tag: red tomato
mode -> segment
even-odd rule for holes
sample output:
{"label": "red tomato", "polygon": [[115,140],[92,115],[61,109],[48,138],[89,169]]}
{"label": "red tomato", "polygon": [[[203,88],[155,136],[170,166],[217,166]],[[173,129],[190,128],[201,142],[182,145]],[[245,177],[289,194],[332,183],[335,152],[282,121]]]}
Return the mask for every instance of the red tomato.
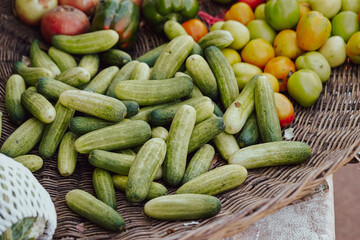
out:
{"label": "red tomato", "polygon": [[71,6],[59,6],[47,12],[43,17],[41,21],[41,30],[42,34],[46,41],[50,43],[53,36],[58,34],[71,35],[75,35],[85,33],[90,30],[90,24],[88,19],[85,13]]}
{"label": "red tomato", "polygon": [[292,104],[288,98],[284,95],[280,93],[276,93],[275,91],[274,95],[275,99],[275,103],[277,111],[278,117],[279,117],[280,125],[283,128],[289,126],[292,122],[294,118],[294,109]]}
{"label": "red tomato", "polygon": [[198,19],[191,19],[181,24],[186,31],[194,40],[194,41],[198,42],[202,37],[208,33],[208,31],[204,23]]}
{"label": "red tomato", "polygon": [[82,11],[86,14],[90,16],[93,15],[96,9],[96,8],[99,4],[99,0],[59,0],[59,5],[67,5],[72,6]]}
{"label": "red tomato", "polygon": [[254,10],[255,10],[257,6],[261,4],[267,2],[264,0],[239,0],[239,2],[243,2],[249,4],[250,7]]}

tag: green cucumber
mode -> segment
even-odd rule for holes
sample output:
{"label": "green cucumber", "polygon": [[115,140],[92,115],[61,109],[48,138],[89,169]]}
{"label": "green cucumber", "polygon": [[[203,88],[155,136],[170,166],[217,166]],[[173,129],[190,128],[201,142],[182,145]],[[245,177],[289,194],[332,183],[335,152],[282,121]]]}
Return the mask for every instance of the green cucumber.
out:
{"label": "green cucumber", "polygon": [[243,148],[234,153],[229,160],[229,164],[239,164],[243,166],[247,169],[252,169],[256,168],[273,166],[303,163],[311,157],[312,151],[309,145],[305,143],[301,142],[291,141],[282,141],[280,142],[272,142],[260,144],[255,145]]}
{"label": "green cucumber", "polygon": [[43,164],[43,159],[40,157],[36,155],[32,155],[28,154],[30,155],[25,155],[19,156],[14,158],[14,160],[21,163],[32,172],[34,172],[42,168]]}
{"label": "green cucumber", "polygon": [[130,118],[136,115],[137,113],[138,115],[139,109],[139,104],[137,102],[133,101],[127,101],[125,100],[121,102],[125,105],[125,106],[127,110],[126,118]]}
{"label": "green cucumber", "polygon": [[5,96],[5,101],[6,111],[11,121],[19,125],[25,120],[25,116],[26,112],[24,108],[21,103],[21,97],[22,93],[26,90],[26,87],[24,79],[19,75],[17,74],[12,74],[6,83]]}
{"label": "green cucumber", "polygon": [[135,67],[131,75],[130,79],[135,80],[148,80],[150,76],[150,70],[149,66],[145,63],[139,62]]}
{"label": "green cucumber", "polygon": [[194,178],[183,185],[176,191],[176,194],[193,193],[199,194],[214,195],[233,189],[241,185],[245,180],[247,176],[247,171],[245,167],[238,165],[223,165],[225,166],[218,167],[208,172],[202,174]]}
{"label": "green cucumber", "polygon": [[39,153],[41,157],[46,158],[50,158],[54,154],[64,135],[68,127],[69,123],[75,112],[75,110],[68,108],[64,106],[58,101],[55,106],[56,116],[54,121],[47,125],[39,146]]}
{"label": "green cucumber", "polygon": [[213,147],[208,144],[206,144],[200,148],[194,155],[191,159],[186,169],[186,171],[183,178],[182,183],[183,184],[204,173],[208,171],[215,155],[215,151]]}
{"label": "green cucumber", "polygon": [[166,152],[166,145],[165,141],[159,138],[152,138],[143,145],[137,154],[128,174],[128,179],[126,187],[126,197],[128,201],[133,202],[140,202],[144,200],[147,196],[149,192],[150,187],[155,177],[158,170],[161,166],[165,158]]}
{"label": "green cucumber", "polygon": [[57,78],[58,81],[65,83],[72,86],[77,87],[89,82],[91,78],[89,71],[82,67],[75,67],[66,70],[60,74]]}
{"label": "green cucumber", "polygon": [[194,45],[193,48],[189,54],[190,55],[192,55],[196,54],[202,56],[203,56],[203,50],[202,48],[198,43],[194,41]]}
{"label": "green cucumber", "polygon": [[207,47],[212,46],[216,47],[220,49],[224,48],[230,45],[234,40],[233,36],[232,35],[229,31],[223,30],[216,30],[208,33],[198,41],[198,44],[203,48],[201,49],[206,49]]}
{"label": "green cucumber", "polygon": [[37,91],[43,95],[48,99],[57,101],[58,100],[61,93],[67,90],[77,90],[76,88],[60,81],[49,78],[39,78],[36,87]]}
{"label": "green cucumber", "polygon": [[217,149],[223,158],[224,160],[228,161],[232,154],[239,150],[240,148],[234,136],[225,132],[222,132],[213,139],[214,141],[214,143]]}
{"label": "green cucumber", "polygon": [[52,47],[49,48],[48,53],[48,54],[50,57],[56,64],[59,68],[61,72],[62,72],[68,69],[73,68],[77,66],[77,63],[73,56],[56,48],[52,46]]}
{"label": "green cucumber", "polygon": [[98,72],[100,60],[99,59],[99,55],[97,54],[90,54],[88,55],[84,55],[81,59],[79,63],[79,67],[85,68],[90,73],[91,77],[91,78],[96,75],[97,71]]}
{"label": "green cucumber", "polygon": [[167,149],[166,156],[164,164],[164,178],[165,182],[171,186],[176,186],[180,185],[186,169],[187,157],[188,148],[190,139],[193,129],[195,125],[196,116],[196,112],[194,108],[188,105],[182,105],[176,113],[172,122],[167,140]]}
{"label": "green cucumber", "polygon": [[43,67],[47,69],[52,73],[52,77],[55,77],[61,74],[61,72],[59,68],[49,56],[49,55],[40,49],[39,41],[38,40],[34,40],[31,44],[30,49],[30,54],[31,62],[33,67]]}
{"label": "green cucumber", "polygon": [[15,62],[14,65],[14,72],[22,76],[24,79],[27,85],[34,86],[37,84],[38,79],[42,77],[46,77],[50,78],[52,77],[52,73],[48,69],[41,67],[27,67],[24,63],[20,62]]}
{"label": "green cucumber", "polygon": [[195,98],[198,97],[202,97],[203,95],[198,87],[193,83],[193,89],[186,97],[185,95],[185,99]]}
{"label": "green cucumber", "polygon": [[164,49],[165,49],[168,44],[169,43],[165,43],[147,52],[141,56],[136,59],[137,61],[146,63],[149,67],[153,67],[158,58],[161,54]]}
{"label": "green cucumber", "polygon": [[259,143],[260,138],[260,134],[258,130],[256,115],[253,113],[252,113],[247,120],[244,126],[237,137],[237,141],[240,147],[241,148],[242,148],[253,145]]}
{"label": "green cucumber", "polygon": [[144,208],[145,214],[156,219],[165,220],[192,220],[209,218],[218,214],[221,210],[221,203],[219,199],[215,197],[206,195],[198,194],[179,194],[177,195],[171,195],[159,197],[155,199],[151,200],[145,204]]}
{"label": "green cucumber", "polygon": [[155,177],[154,180],[159,180],[163,178],[163,167],[161,166],[157,172]]}
{"label": "green cucumber", "polygon": [[[156,182],[152,182],[150,187],[149,190],[148,194],[145,199],[148,200],[149,200],[162,196],[167,195],[168,191],[167,191],[166,187],[161,184]],[[125,192],[128,179],[128,176],[114,175],[112,177],[113,183],[115,187],[116,188]]]}
{"label": "green cucumber", "polygon": [[156,128],[152,128],[152,138],[160,138],[164,140],[165,141],[167,140],[168,136],[169,133],[167,129],[163,127],[154,127]]}
{"label": "green cucumber", "polygon": [[80,90],[69,90],[64,92],[60,95],[59,100],[64,106],[74,109],[78,111],[92,115],[104,120],[120,122],[125,116],[126,114],[126,108],[124,104],[120,101],[116,99],[96,93],[89,92]]}
{"label": "green cucumber", "polygon": [[282,136],[279,118],[278,117],[276,108],[275,103],[274,92],[272,87],[270,83],[266,77],[259,77],[256,83],[255,90],[255,106],[258,128],[262,140],[265,142],[282,141]]}
{"label": "green cucumber", "polygon": [[30,86],[25,90],[33,91],[34,92],[38,92],[35,86]]}
{"label": "green cucumber", "polygon": [[158,80],[167,79],[173,77],[176,72],[183,63],[189,54],[192,49],[194,44],[194,40],[189,35],[185,36],[180,36],[170,41],[170,42],[165,48],[157,60],[154,66],[150,76],[150,80]]}
{"label": "green cucumber", "polygon": [[58,155],[58,170],[61,176],[70,176],[74,171],[76,167],[77,159],[77,155],[78,155],[74,147],[74,143],[78,137],[75,133],[71,132],[67,132],[63,137],[59,146]]}
{"label": "green cucumber", "polygon": [[161,108],[165,108],[176,104],[180,101],[177,100],[172,102],[163,104],[154,105],[141,108],[139,110],[138,114],[134,115],[136,116],[131,117],[131,120],[142,120],[148,122],[150,122],[150,116],[152,112],[153,111]]}
{"label": "green cucumber", "polygon": [[45,123],[50,123],[54,121],[56,115],[56,111],[54,107],[45,97],[35,91],[27,90],[22,93],[21,98],[22,105],[35,117],[39,119],[41,121]]}
{"label": "green cucumber", "polygon": [[214,107],[214,112],[213,112],[216,116],[221,117],[223,117],[223,113],[219,106],[214,102],[213,101]]}
{"label": "green cucumber", "polygon": [[116,152],[116,153],[127,154],[127,155],[136,156],[136,152],[134,150],[130,149],[122,149],[117,151]]}
{"label": "green cucumber", "polygon": [[225,124],[225,131],[230,134],[236,134],[241,131],[246,121],[255,108],[255,86],[258,79],[264,77],[260,75],[256,75],[246,84],[244,89],[242,90],[240,94],[235,100],[227,109],[223,117]]}
{"label": "green cucumber", "polygon": [[36,118],[31,118],[18,127],[5,141],[1,147],[0,152],[10,157],[15,157],[26,154],[33,149],[34,146],[40,141],[42,136],[45,129],[45,124]]}
{"label": "green cucumber", "polygon": [[153,105],[163,103],[170,102],[176,99],[181,98],[187,95],[192,91],[193,85],[192,81],[187,77],[179,77],[175,78],[161,80],[154,80],[150,81],[146,80],[135,80],[123,81],[118,84],[115,88],[115,96],[121,100],[132,100],[137,102],[141,106]]}
{"label": "green cucumber", "polygon": [[96,75],[88,84],[83,90],[86,91],[102,94],[105,94],[110,84],[115,76],[119,70],[119,68],[115,66],[111,66],[103,70]]}
{"label": "green cucumber", "polygon": [[80,135],[83,135],[90,132],[106,127],[116,124],[116,122],[111,122],[97,118],[93,117],[84,117],[78,116],[80,117],[75,117],[71,119],[69,124],[69,128],[71,131]]}
{"label": "green cucumber", "polygon": [[77,213],[95,223],[109,230],[116,231],[123,231],[125,227],[125,223],[123,219],[119,213],[115,210],[106,204],[96,198],[90,194],[82,190],[75,189],[68,192],[65,197],[67,204],[71,210]]}
{"label": "green cucumber", "polygon": [[214,116],[196,125],[195,126],[191,136],[188,150],[188,154],[196,150],[218,135],[225,130],[225,125],[223,119],[219,117]]}
{"label": "green cucumber", "polygon": [[103,169],[119,174],[124,175],[128,175],[131,166],[134,161],[135,157],[136,156],[126,154],[116,153],[100,150],[93,150],[89,155],[89,163],[94,166]]}
{"label": "green cucumber", "polygon": [[165,22],[164,27],[164,32],[166,36],[167,36],[169,40],[172,40],[177,37],[184,35],[188,35],[188,34],[181,24],[174,20],[169,20]]}
{"label": "green cucumber", "polygon": [[131,61],[121,68],[113,79],[108,88],[106,94],[107,95],[111,97],[115,97],[115,93],[114,92],[115,88],[121,81],[128,80],[131,78],[132,73],[139,62],[137,61]]}
{"label": "green cucumber", "polygon": [[57,35],[52,38],[52,44],[57,48],[66,52],[73,54],[90,54],[102,52],[107,50],[113,47],[119,40],[119,36],[117,32],[113,30],[99,30],[101,31],[96,31],[88,33],[71,36],[63,35]]}
{"label": "green cucumber", "polygon": [[101,63],[104,64],[106,65],[104,66],[116,66],[120,68],[132,60],[130,55],[124,51],[117,49],[109,49],[109,50],[102,53],[101,56]]}
{"label": "green cucumber", "polygon": [[93,172],[92,179],[94,188],[97,198],[109,206],[116,210],[117,208],[115,192],[114,185],[110,173],[105,170],[98,168],[96,168]]}
{"label": "green cucumber", "polygon": [[202,56],[198,55],[192,55],[186,59],[186,68],[194,82],[199,88],[203,94],[210,97],[211,99],[216,100],[218,99],[219,95],[217,83],[215,77],[206,61]]}
{"label": "green cucumber", "polygon": [[223,54],[220,49],[214,46],[211,46],[205,49],[205,57],[216,79],[221,99],[224,107],[228,108],[233,101],[238,97],[239,91],[237,81],[233,69]]}
{"label": "green cucumber", "polygon": [[76,150],[80,153],[89,153],[93,150],[97,149],[104,150],[111,150],[124,149],[133,147],[141,145],[151,138],[151,129],[148,123],[144,121],[138,120],[129,121],[121,122],[115,125],[96,130],[86,134],[80,137],[76,140],[75,145]]}

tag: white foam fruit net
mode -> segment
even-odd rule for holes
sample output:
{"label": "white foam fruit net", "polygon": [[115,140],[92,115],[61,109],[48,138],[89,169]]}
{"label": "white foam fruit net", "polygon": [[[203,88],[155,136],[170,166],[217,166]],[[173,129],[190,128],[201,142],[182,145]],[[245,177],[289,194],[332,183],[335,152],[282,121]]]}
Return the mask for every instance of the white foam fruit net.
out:
{"label": "white foam fruit net", "polygon": [[19,222],[25,218],[36,217],[37,219],[35,224],[38,225],[37,230],[31,229],[32,237],[38,239],[52,239],[57,223],[56,211],[53,203],[48,193],[37,180],[30,171],[20,163],[0,153],[0,236],[11,226]]}

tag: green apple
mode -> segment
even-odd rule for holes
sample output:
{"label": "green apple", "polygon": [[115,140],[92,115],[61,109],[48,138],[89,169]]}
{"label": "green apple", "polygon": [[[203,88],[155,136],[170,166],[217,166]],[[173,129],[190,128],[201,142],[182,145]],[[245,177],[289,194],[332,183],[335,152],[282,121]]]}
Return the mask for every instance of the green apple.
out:
{"label": "green apple", "polygon": [[258,67],[254,65],[247,63],[239,62],[241,63],[236,63],[232,66],[237,80],[238,85],[240,90],[242,90],[250,79],[254,76],[262,73],[262,70]]}
{"label": "green apple", "polygon": [[346,52],[346,44],[342,38],[338,36],[333,36],[328,39],[325,43],[319,50],[320,53],[326,58],[330,65],[330,67],[337,67],[341,65],[345,62],[347,57]]}
{"label": "green apple", "polygon": [[326,59],[321,53],[313,51],[314,52],[309,52],[303,55],[298,57],[295,62],[296,69],[308,69],[312,70],[317,73],[317,74],[320,78],[322,82],[326,82],[329,78],[331,73],[331,69],[330,65]]}
{"label": "green apple", "polygon": [[312,10],[317,11],[321,13],[326,17],[329,19],[333,18],[340,10],[341,8],[341,0],[310,0],[308,1]]}
{"label": "green apple", "polygon": [[359,31],[359,23],[358,14],[351,11],[343,11],[345,12],[341,12],[335,16],[332,20],[332,35],[335,36],[339,36],[343,38],[346,43],[355,32]]}
{"label": "green apple", "polygon": [[360,9],[360,0],[342,0],[342,4],[341,11],[352,11],[356,13],[359,13]]}
{"label": "green apple", "polygon": [[276,36],[276,32],[275,31],[265,20],[261,19],[255,19],[257,20],[253,20],[248,23],[247,27],[250,33],[250,40],[256,39],[258,38],[262,38],[269,42],[272,45]]}
{"label": "green apple", "polygon": [[228,20],[222,25],[221,30],[225,30],[229,31],[232,35],[234,39],[234,40],[229,47],[235,49],[235,50],[239,50],[242,48],[249,42],[250,38],[250,33],[246,26],[241,23],[237,21],[232,20]]}

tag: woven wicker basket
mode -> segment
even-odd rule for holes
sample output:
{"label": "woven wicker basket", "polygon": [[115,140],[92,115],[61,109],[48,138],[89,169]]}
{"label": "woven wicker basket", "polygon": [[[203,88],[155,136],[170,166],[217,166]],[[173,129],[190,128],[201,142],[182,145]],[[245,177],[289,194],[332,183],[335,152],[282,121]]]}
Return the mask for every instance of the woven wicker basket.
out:
{"label": "woven wicker basket", "polygon": [[[185,225],[182,221],[174,222],[158,221],[145,216],[143,212],[143,204],[133,204],[126,201],[123,193],[117,193],[118,212],[122,215],[126,223],[126,232],[121,233],[108,232],[70,211],[65,202],[65,195],[70,189],[79,188],[94,194],[91,178],[93,168],[88,163],[85,156],[80,156],[75,174],[67,178],[60,176],[57,170],[57,157],[45,160],[43,168],[34,174],[50,194],[55,205],[58,216],[58,227],[53,238],[79,239],[141,239],[156,238],[179,239],[218,239],[238,233],[259,219],[274,212],[310,192],[323,181],[325,177],[333,173],[346,163],[359,161],[360,143],[360,74],[359,67],[348,62],[342,66],[333,70],[330,79],[324,86],[322,94],[316,104],[310,108],[304,109],[294,102],[295,112],[295,119],[291,126],[294,130],[294,140],[303,141],[309,144],[313,150],[313,155],[310,160],[303,164],[294,166],[266,168],[249,171],[249,176],[243,185],[231,191],[218,195],[222,203],[223,207],[219,215],[209,219],[200,220],[198,225]],[[31,28],[24,25],[13,16],[11,2],[7,0],[0,0],[0,102],[0,110],[5,112],[4,98],[6,81],[11,74],[13,63],[22,59],[22,56],[28,56],[30,42],[35,39],[41,39],[39,28]],[[148,29],[143,27],[134,49],[131,53],[134,58],[151,49],[165,41],[165,37],[157,36]],[[14,131],[15,127],[5,114],[3,118],[3,130],[1,138],[1,144]],[[201,9],[213,15],[222,11],[221,7],[208,0],[202,2]],[[84,223],[85,231],[76,230],[79,223]],[[220,159],[216,165],[222,165],[226,163]],[[172,194],[175,189],[169,189]]]}

